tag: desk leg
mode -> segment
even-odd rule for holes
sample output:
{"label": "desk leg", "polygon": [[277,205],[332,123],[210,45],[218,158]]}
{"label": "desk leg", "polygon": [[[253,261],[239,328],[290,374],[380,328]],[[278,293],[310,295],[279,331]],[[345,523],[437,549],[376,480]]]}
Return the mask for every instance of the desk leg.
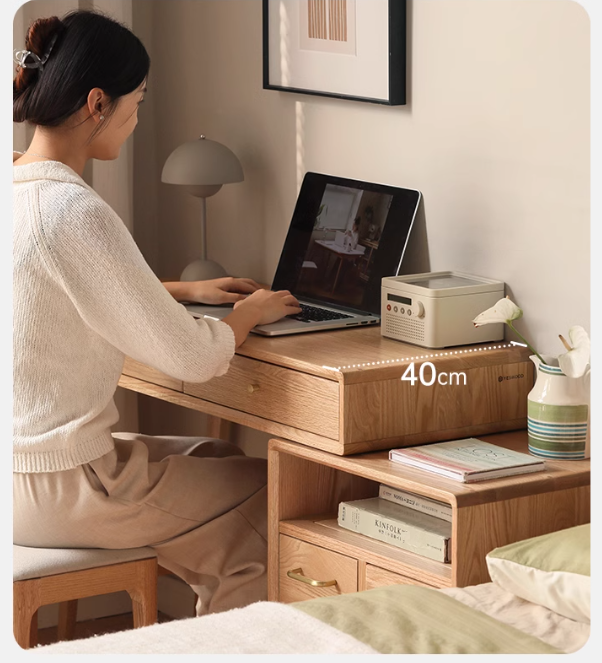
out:
{"label": "desk leg", "polygon": [[231,441],[232,431],[232,422],[213,416],[208,415],[207,435],[210,437]]}

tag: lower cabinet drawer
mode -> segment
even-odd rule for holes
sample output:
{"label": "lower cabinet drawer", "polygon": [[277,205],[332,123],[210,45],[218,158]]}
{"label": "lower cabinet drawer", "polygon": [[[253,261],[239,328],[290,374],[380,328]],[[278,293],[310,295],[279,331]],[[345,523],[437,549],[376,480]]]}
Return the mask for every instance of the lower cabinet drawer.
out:
{"label": "lower cabinet drawer", "polygon": [[280,535],[279,574],[279,601],[287,603],[315,598],[356,592],[358,588],[357,580],[358,568],[357,560],[285,535]]}
{"label": "lower cabinet drawer", "polygon": [[416,585],[424,587],[432,587],[422,582],[382,568],[367,563],[366,567],[365,588],[370,589],[390,585]]}

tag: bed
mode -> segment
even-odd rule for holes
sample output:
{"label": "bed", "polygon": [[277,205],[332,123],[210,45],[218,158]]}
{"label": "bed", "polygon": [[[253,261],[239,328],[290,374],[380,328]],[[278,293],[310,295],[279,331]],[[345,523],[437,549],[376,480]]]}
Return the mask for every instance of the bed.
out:
{"label": "bed", "polygon": [[395,585],[349,594],[315,599],[286,605],[272,602],[258,602],[246,607],[222,613],[158,624],[144,628],[38,647],[31,653],[52,654],[111,654],[115,653],[192,654],[425,654],[555,654],[576,652],[586,644],[590,630],[590,525],[577,527],[519,542],[494,550],[486,558],[492,582],[463,588],[432,589],[417,586]]}

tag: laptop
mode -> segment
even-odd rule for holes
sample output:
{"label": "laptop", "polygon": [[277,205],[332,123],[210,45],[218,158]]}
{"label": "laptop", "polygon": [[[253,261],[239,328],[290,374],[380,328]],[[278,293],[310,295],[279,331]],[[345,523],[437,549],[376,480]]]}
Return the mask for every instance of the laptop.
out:
{"label": "laptop", "polygon": [[[274,323],[256,326],[251,333],[267,336],[275,336],[380,323],[380,302],[382,277],[399,275],[404,256],[421,198],[420,191],[311,172],[307,172],[303,180],[287,235],[272,284],[271,290],[289,290],[298,300],[302,309],[300,314],[285,317]],[[221,319],[232,312],[232,305],[220,306],[184,304],[192,316]]]}

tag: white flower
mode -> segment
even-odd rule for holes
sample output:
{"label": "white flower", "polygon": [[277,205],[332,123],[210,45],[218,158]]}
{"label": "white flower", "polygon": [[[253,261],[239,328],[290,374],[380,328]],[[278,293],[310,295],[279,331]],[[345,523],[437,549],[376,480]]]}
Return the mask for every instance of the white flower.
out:
{"label": "white flower", "polygon": [[473,321],[474,326],[477,327],[487,324],[496,323],[504,323],[508,325],[512,331],[516,334],[523,340],[525,344],[539,359],[543,364],[543,359],[513,325],[511,321],[521,318],[523,314],[522,310],[507,297],[501,299],[492,307],[478,315]]}
{"label": "white flower", "polygon": [[523,311],[507,297],[501,299],[492,307],[478,315],[473,321],[474,326],[477,327],[487,324],[496,323],[509,323],[511,321],[522,317]]}
{"label": "white flower", "polygon": [[558,357],[559,366],[564,374],[569,377],[574,378],[583,376],[589,363],[590,357],[590,340],[587,333],[583,327],[579,326],[574,326],[569,329],[569,338],[572,349]]}

